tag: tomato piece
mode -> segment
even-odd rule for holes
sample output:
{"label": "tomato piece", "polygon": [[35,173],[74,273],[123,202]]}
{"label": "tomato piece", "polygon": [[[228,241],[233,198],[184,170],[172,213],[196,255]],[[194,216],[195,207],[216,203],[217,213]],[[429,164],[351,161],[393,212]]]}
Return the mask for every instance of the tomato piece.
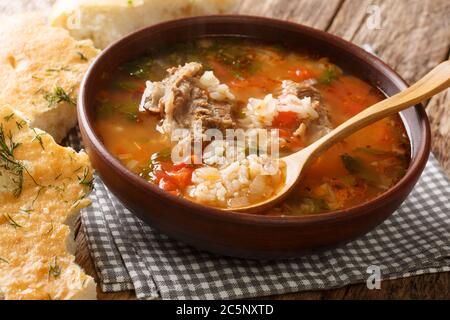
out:
{"label": "tomato piece", "polygon": [[292,129],[296,128],[299,124],[297,113],[290,111],[286,111],[288,112],[279,112],[275,118],[273,120],[272,125],[275,127],[279,128]]}
{"label": "tomato piece", "polygon": [[185,167],[177,171],[173,172],[169,172],[167,173],[173,183],[175,183],[179,189],[183,189],[192,183],[192,174],[194,169],[190,167]]}
{"label": "tomato piece", "polygon": [[288,70],[287,73],[289,78],[294,81],[299,82],[306,80],[311,79],[317,78],[317,75],[313,72],[305,68],[303,68],[296,67]]}
{"label": "tomato piece", "polygon": [[187,164],[182,162],[183,163],[175,164],[173,166],[173,170],[177,171],[186,167],[187,167]]}
{"label": "tomato piece", "polygon": [[166,191],[177,191],[177,187],[175,183],[174,183],[169,179],[166,177],[162,177],[159,181],[158,185],[160,186],[158,187]]}

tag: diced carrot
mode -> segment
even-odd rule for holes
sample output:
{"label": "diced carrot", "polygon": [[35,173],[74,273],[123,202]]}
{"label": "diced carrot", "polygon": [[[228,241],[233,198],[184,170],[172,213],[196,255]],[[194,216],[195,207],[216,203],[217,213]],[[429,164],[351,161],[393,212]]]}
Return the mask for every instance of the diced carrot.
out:
{"label": "diced carrot", "polygon": [[297,113],[290,111],[286,111],[288,112],[279,112],[275,118],[273,120],[272,124],[274,127],[281,128],[292,129],[296,128],[299,124]]}

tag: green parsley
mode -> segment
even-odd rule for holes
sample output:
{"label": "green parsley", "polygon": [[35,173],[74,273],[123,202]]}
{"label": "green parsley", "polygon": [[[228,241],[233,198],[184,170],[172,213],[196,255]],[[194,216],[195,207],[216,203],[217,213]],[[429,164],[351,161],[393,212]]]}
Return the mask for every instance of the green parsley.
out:
{"label": "green parsley", "polygon": [[43,143],[42,136],[46,134],[47,133],[41,132],[43,133],[37,133],[34,127],[33,129],[32,129],[35,135],[35,136],[32,140],[31,142],[36,141],[38,141],[42,149],[45,150],[45,148]]}
{"label": "green parsley", "polygon": [[61,268],[58,263],[56,255],[54,261],[53,265],[51,262],[49,265],[49,277],[52,276],[55,278],[59,277],[61,274]]}
{"label": "green parsley", "polygon": [[76,52],[78,56],[79,56],[82,61],[88,61],[88,59],[83,53],[78,51],[79,52]]}
{"label": "green parsley", "polygon": [[52,94],[49,92],[44,95],[44,99],[49,103],[49,107],[62,102],[66,102],[73,105],[77,105],[73,99],[62,87],[58,86],[56,86]]}
{"label": "green parsley", "polygon": [[6,214],[4,214],[4,216],[7,220],[9,224],[13,226],[15,228],[20,228],[23,226],[21,225],[14,220],[11,216],[12,215]]}

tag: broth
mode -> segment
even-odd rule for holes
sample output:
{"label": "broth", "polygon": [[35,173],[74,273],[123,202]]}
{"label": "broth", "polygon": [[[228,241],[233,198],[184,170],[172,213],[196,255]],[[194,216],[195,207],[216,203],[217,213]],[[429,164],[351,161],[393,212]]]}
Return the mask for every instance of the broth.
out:
{"label": "broth", "polygon": [[[170,139],[156,129],[161,120],[159,116],[148,112],[137,112],[147,81],[160,81],[167,76],[166,69],[194,61],[202,64],[205,70],[212,70],[221,83],[226,84],[234,96],[236,106],[233,110],[233,118],[243,118],[242,112],[251,98],[263,99],[267,94],[277,94],[284,79],[299,83],[311,81],[320,96],[321,107],[326,108],[329,125],[333,128],[369,106],[385,98],[380,91],[335,65],[326,58],[284,47],[252,40],[225,38],[211,38],[175,45],[123,65],[108,76],[106,85],[98,91],[97,99],[95,128],[108,150],[132,171],[172,193],[189,198],[188,187],[192,182],[192,173],[198,166],[187,164],[173,164],[168,156],[172,145]],[[408,168],[410,157],[410,145],[400,116],[393,116],[384,119],[359,131],[327,150],[307,168],[301,182],[287,199],[279,206],[261,214],[270,215],[306,215],[347,208],[363,203],[384,192],[400,180]],[[288,154],[306,146],[317,138],[312,133],[296,139],[293,134],[299,122],[290,112],[279,112],[269,127],[280,129],[280,137],[285,137],[280,155]]]}

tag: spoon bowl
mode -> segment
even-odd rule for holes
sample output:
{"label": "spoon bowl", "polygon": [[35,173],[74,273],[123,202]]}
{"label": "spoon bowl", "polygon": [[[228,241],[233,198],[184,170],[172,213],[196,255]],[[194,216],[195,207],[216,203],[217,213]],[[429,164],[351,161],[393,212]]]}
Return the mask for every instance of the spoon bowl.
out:
{"label": "spoon bowl", "polygon": [[346,121],[327,134],[316,141],[307,147],[288,156],[280,159],[286,164],[285,181],[283,187],[275,194],[271,197],[261,202],[255,203],[248,206],[228,208],[224,210],[252,213],[259,212],[274,206],[287,197],[292,190],[300,181],[303,170],[309,162],[318,156],[332,145],[337,142],[347,137],[358,130],[388,116],[399,112],[417,103],[430,98],[436,94],[450,87],[450,59],[437,66],[417,82],[415,84],[393,96],[379,102],[364,110]]}

